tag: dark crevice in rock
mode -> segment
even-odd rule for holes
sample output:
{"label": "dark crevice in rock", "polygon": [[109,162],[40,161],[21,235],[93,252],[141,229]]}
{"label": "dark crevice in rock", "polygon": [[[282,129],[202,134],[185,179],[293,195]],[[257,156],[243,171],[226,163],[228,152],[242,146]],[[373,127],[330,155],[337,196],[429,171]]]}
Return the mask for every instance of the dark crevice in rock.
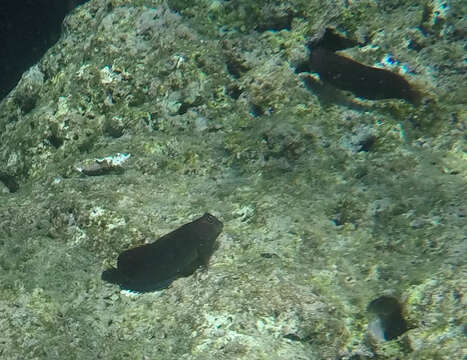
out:
{"label": "dark crevice in rock", "polygon": [[231,58],[226,61],[227,70],[232,77],[236,79],[240,78],[243,74],[247,72],[249,69],[242,61],[234,58]]}
{"label": "dark crevice in rock", "polygon": [[252,103],[250,105],[250,114],[255,117],[259,117],[263,115],[264,115],[264,109],[259,105]]}
{"label": "dark crevice in rock", "polygon": [[239,98],[242,93],[242,90],[237,86],[236,85],[229,87],[227,90],[228,95],[233,99],[236,100]]}
{"label": "dark crevice in rock", "polygon": [[371,334],[378,340],[386,341],[395,339],[409,329],[406,321],[403,316],[402,306],[396,298],[391,296],[381,296],[371,301],[368,306],[367,309],[369,321],[368,328]]}
{"label": "dark crevice in rock", "polygon": [[59,137],[54,134],[53,134],[47,138],[47,139],[52,146],[56,149],[60,148],[63,145],[64,141],[63,139]]}
{"label": "dark crevice in rock", "polygon": [[0,171],[0,180],[8,189],[11,193],[14,193],[18,191],[19,187],[19,186],[14,176],[8,175],[10,174],[2,173]]}
{"label": "dark crevice in rock", "polygon": [[268,31],[272,31],[291,30],[292,22],[296,14],[290,13],[281,14],[276,16],[270,17],[266,17],[262,23],[257,26],[256,30],[260,32]]}

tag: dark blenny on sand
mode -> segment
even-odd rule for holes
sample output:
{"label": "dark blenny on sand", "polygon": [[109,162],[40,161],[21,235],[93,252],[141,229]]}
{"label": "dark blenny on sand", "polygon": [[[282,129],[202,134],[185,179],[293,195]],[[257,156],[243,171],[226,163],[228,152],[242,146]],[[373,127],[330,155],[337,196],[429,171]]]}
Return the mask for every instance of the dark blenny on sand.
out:
{"label": "dark blenny on sand", "polygon": [[211,256],[215,249],[215,242],[223,227],[222,222],[206,212],[203,216],[163,236],[154,242],[124,251],[119,255],[116,268],[107,269],[102,274],[102,279],[110,283],[119,284],[122,289],[137,291],[141,292],[152,291],[165,288],[178,277],[191,275],[200,266],[207,265]]}

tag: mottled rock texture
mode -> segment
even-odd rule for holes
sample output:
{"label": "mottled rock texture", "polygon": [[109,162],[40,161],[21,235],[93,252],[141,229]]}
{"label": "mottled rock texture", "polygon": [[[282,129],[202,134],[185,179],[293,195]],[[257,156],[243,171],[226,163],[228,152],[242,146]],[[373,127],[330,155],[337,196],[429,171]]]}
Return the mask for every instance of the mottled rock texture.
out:
{"label": "mottled rock texture", "polygon": [[[209,1],[91,0],[65,18],[61,39],[23,77],[15,89],[0,103],[0,357],[7,359],[269,359],[462,359],[465,355],[467,267],[466,262],[466,76],[463,47],[466,28],[462,2],[390,1]],[[118,252],[149,242],[207,211],[216,215],[225,225],[207,269],[177,280],[164,291],[129,295],[100,280],[101,270],[114,265]],[[425,91],[425,101],[417,108],[402,100],[364,100],[321,83],[311,73],[295,74],[295,66],[308,57],[307,43],[326,27],[332,27],[362,45],[345,51],[345,55],[373,67],[390,54],[406,70],[405,78]],[[408,329],[399,338],[387,342],[372,338],[368,330],[367,304],[384,295],[399,300]],[[119,171],[90,177],[76,170],[84,163],[119,153],[132,155]]]}

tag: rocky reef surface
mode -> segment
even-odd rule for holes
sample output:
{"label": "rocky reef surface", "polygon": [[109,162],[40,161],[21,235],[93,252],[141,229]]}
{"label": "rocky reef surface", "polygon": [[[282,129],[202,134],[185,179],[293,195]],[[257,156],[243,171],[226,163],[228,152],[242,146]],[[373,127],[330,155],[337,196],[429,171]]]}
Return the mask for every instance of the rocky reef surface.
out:
{"label": "rocky reef surface", "polygon": [[[466,65],[464,60],[465,16],[462,1],[345,1],[223,1],[91,0],[65,18],[61,39],[22,78],[16,87],[0,104],[0,357],[7,359],[270,359],[466,359],[467,223]],[[150,242],[209,211],[225,224],[208,267],[173,282],[168,289],[141,294],[127,293],[99,278],[123,250]],[[368,66],[379,66],[399,73],[425,95],[419,106],[398,99],[366,100],[328,85],[309,72],[297,73],[295,68],[309,56],[308,42],[329,27],[360,44],[341,53]]]}

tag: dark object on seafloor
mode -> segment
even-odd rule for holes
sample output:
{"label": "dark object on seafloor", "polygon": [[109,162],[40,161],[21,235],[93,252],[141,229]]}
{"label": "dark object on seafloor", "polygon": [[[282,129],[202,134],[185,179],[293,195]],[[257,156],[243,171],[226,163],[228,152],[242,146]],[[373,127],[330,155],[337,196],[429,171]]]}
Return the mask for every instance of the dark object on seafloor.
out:
{"label": "dark object on seafloor", "polygon": [[307,45],[310,50],[314,48],[324,48],[330,51],[335,51],[342,50],[354,47],[358,45],[362,46],[366,44],[364,44],[348,38],[340,34],[334,29],[330,28],[327,28]]}
{"label": "dark object on seafloor", "polygon": [[310,65],[310,70],[319,74],[320,79],[340,89],[350,91],[359,97],[374,100],[393,98],[403,99],[413,104],[419,103],[420,99],[420,94],[400,75],[384,69],[367,66],[323,48],[319,48],[312,51],[309,59]]}
{"label": "dark object on seafloor", "polygon": [[398,337],[408,330],[408,327],[407,323],[403,317],[402,310],[402,306],[397,299],[391,296],[381,296],[371,301],[367,308],[369,322],[368,327],[370,333],[379,340],[384,341],[392,340]]}
{"label": "dark object on seafloor", "polygon": [[102,274],[102,279],[110,283],[119,284],[122,289],[144,292],[157,290],[165,288],[178,277],[191,275],[200,266],[207,265],[212,254],[215,249],[215,242],[223,227],[222,223],[211,214],[205,213],[203,216],[163,236],[154,242],[124,251],[119,255],[116,268],[107,269]]}
{"label": "dark object on seafloor", "polygon": [[328,27],[324,32],[308,44],[310,55],[308,60],[298,65],[296,69],[296,73],[305,72],[313,72],[317,73],[322,81],[342,90],[350,91],[357,96],[365,99],[376,100],[394,98],[399,99],[403,99],[415,105],[419,104],[422,97],[420,92],[416,89],[403,77],[388,70],[364,65],[347,57],[336,54],[335,51],[341,50],[359,45],[364,45],[346,38]]}

